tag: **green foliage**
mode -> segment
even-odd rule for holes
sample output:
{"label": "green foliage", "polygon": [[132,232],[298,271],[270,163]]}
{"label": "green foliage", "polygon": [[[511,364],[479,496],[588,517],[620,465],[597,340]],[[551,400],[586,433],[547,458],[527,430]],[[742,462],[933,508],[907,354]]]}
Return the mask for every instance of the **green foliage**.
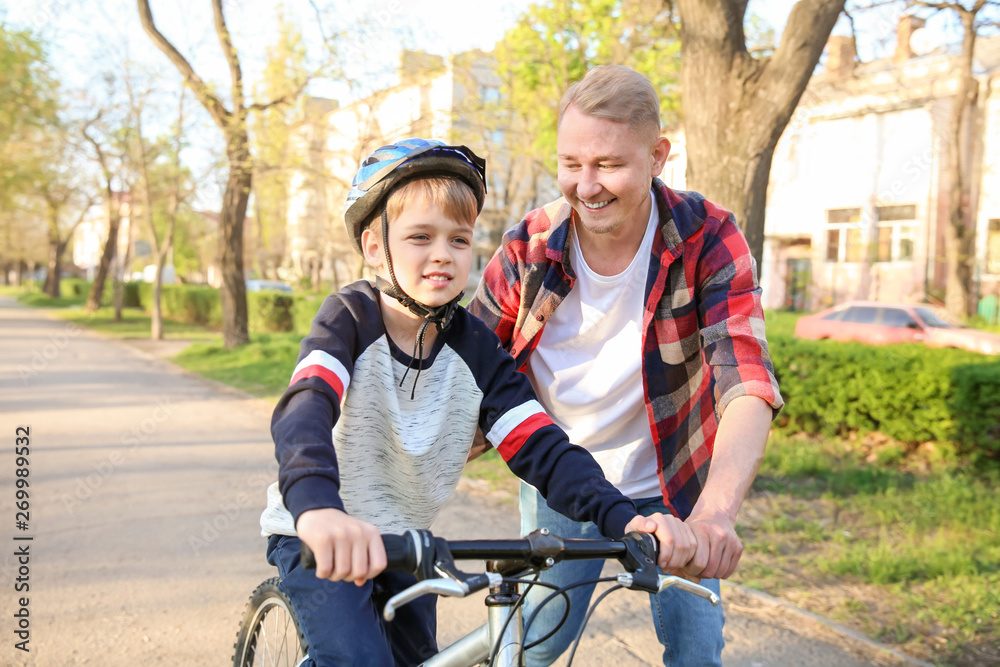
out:
{"label": "green foliage", "polygon": [[679,115],[679,44],[668,6],[633,0],[549,0],[530,6],[496,47],[497,72],[502,82],[501,97],[510,103],[516,115],[530,126],[523,129],[534,137],[532,152],[555,173],[556,131],[559,101],[568,87],[583,77],[588,69],[595,65],[626,65],[647,76],[660,96],[662,121],[674,123]]}
{"label": "green foliage", "polygon": [[[167,319],[201,325],[217,329],[221,328],[222,316],[219,290],[211,287],[188,285],[163,285],[161,299],[162,316]],[[293,309],[295,300],[289,295],[277,292],[262,291],[247,293],[249,327],[252,332],[285,332],[293,330],[294,320]],[[135,283],[135,290],[139,301],[147,312],[151,312],[154,286],[150,283]]]}
{"label": "green foliage", "polygon": [[277,334],[253,334],[249,344],[227,351],[220,342],[194,343],[173,360],[181,366],[205,376],[241,389],[260,397],[277,398],[287,386],[298,357],[300,336],[293,333]]}
{"label": "green foliage", "polygon": [[312,322],[319,308],[323,304],[324,297],[316,295],[296,295],[292,310],[293,314],[293,326],[292,330],[304,336],[310,331]]}
{"label": "green foliage", "polygon": [[73,278],[65,278],[60,280],[60,293],[64,296],[70,297],[87,296],[89,293],[91,282],[85,279]]}
{"label": "green foliage", "polygon": [[37,36],[26,30],[14,30],[0,22],[0,204],[7,202],[20,188],[27,187],[37,170],[40,153],[36,150],[38,137],[57,125],[58,86],[47,60],[46,46]]}
{"label": "green foliage", "polygon": [[[221,328],[222,317],[220,296],[217,289],[209,287],[178,285],[162,285],[161,307],[164,318],[201,325],[213,328]],[[149,283],[140,283],[139,288],[140,301],[147,312],[151,312],[153,301],[153,285]]]}
{"label": "green foliage", "polygon": [[248,309],[248,321],[251,332],[287,332],[293,330],[293,297],[284,293],[268,291],[247,293]]}
{"label": "green foliage", "polygon": [[966,453],[983,462],[988,461],[1000,464],[1000,363],[983,364],[979,363],[954,367],[951,372],[955,390],[952,405],[956,425],[955,438],[960,453]]}
{"label": "green foliage", "polygon": [[[781,336],[770,336],[770,351],[786,406],[779,420],[781,426],[791,431],[828,435],[877,432],[902,443],[959,440],[971,447],[996,447],[996,437],[979,432],[972,443],[963,435],[997,422],[996,388],[1000,382],[1000,373],[995,366],[982,367],[982,355],[955,349],[932,349],[917,345],[871,346],[861,344],[802,340]],[[994,370],[975,370],[971,368],[990,368]]]}

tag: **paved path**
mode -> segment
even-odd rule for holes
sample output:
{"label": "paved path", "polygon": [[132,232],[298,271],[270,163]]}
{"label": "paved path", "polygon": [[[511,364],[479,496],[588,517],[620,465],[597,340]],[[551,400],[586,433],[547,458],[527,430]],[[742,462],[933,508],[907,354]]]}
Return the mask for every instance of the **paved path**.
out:
{"label": "paved path", "polygon": [[[125,343],[113,341],[0,297],[0,426],[6,459],[0,468],[0,584],[0,665],[225,665],[245,601],[252,587],[273,573],[265,561],[257,524],[265,489],[276,475],[268,429],[271,405],[202,380]],[[749,601],[742,610],[729,605],[726,665],[833,665],[849,667],[871,663],[871,659],[848,652],[835,637],[806,636],[798,619],[783,619]],[[657,661],[658,652],[642,596],[623,593],[608,598],[575,665],[639,665]],[[517,527],[514,504],[464,485],[434,529],[447,537],[511,536]],[[18,426],[30,427],[30,522],[26,532],[15,528],[13,443]],[[479,599],[442,603],[441,636],[447,640],[483,618]],[[29,653],[16,650],[15,619],[21,596],[28,597]],[[19,565],[13,551],[24,544],[30,548],[28,592],[15,593]]]}

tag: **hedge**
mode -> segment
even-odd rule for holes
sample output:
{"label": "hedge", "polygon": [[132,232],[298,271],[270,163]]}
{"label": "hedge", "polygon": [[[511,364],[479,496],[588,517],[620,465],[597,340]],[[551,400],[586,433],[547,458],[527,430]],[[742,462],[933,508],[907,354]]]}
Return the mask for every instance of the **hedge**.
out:
{"label": "hedge", "polygon": [[[206,286],[182,285],[162,285],[161,306],[163,317],[178,321],[193,323],[220,330],[222,326],[222,314],[220,293],[218,289]],[[291,332],[294,326],[293,309],[294,298],[283,292],[247,292],[248,312],[248,326],[252,332]],[[142,305],[147,312],[151,312],[153,287],[152,283],[140,283],[139,294]]]}
{"label": "hedge", "polygon": [[[60,280],[60,292],[65,297],[88,297],[92,288],[92,281],[78,278],[65,278]],[[139,287],[140,283],[136,282],[124,282],[123,307],[130,308],[136,308],[140,307]],[[105,280],[101,305],[106,306],[113,306],[113,281],[110,277]]]}
{"label": "hedge", "polygon": [[786,405],[777,423],[788,430],[832,436],[876,431],[898,442],[953,441],[961,453],[1000,460],[1000,364],[988,357],[961,350],[928,348],[919,344],[877,346],[827,341],[809,341],[776,335],[770,339],[771,356]]}

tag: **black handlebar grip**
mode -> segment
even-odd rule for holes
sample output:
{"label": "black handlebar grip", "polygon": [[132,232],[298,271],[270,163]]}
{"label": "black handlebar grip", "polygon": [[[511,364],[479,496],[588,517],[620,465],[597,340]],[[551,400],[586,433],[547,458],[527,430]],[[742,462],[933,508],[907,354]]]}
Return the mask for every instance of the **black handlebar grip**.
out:
{"label": "black handlebar grip", "polygon": [[[405,571],[411,573],[415,571],[417,566],[417,552],[410,535],[398,535],[384,534],[382,538],[387,558],[387,570]],[[315,555],[305,542],[301,540],[301,564],[304,569],[315,570],[316,566]]]}
{"label": "black handlebar grip", "polygon": [[403,535],[383,534],[382,538],[387,558],[387,570],[394,571],[402,571],[413,574],[417,568],[417,552],[411,535]]}

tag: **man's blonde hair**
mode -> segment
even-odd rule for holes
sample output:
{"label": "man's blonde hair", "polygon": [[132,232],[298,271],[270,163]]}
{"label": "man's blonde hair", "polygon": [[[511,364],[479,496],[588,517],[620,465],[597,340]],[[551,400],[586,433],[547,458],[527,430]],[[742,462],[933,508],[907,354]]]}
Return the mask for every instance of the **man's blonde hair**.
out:
{"label": "man's blonde hair", "polygon": [[638,137],[651,143],[660,137],[660,107],[657,93],[647,77],[625,66],[595,66],[588,71],[584,78],[570,86],[561,99],[558,120],[560,125],[566,111],[570,105],[577,107],[583,114],[599,118],[628,123],[631,129]]}

